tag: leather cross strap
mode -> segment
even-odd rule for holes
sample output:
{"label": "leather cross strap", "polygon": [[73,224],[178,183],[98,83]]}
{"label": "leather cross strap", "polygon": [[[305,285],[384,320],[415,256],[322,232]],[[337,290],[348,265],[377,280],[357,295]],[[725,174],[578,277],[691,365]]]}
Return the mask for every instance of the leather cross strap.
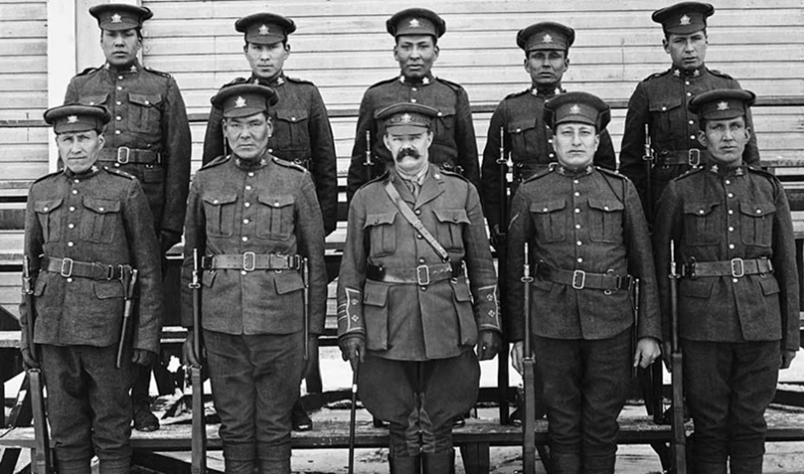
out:
{"label": "leather cross strap", "polygon": [[682,265],[681,270],[681,276],[687,278],[709,277],[730,276],[735,278],[739,278],[748,275],[773,273],[773,269],[771,261],[767,258],[755,259],[747,259],[735,258],[727,261],[698,262]]}
{"label": "leather cross strap", "polygon": [[391,181],[387,180],[385,184],[385,190],[396,206],[405,218],[422,236],[433,248],[437,252],[444,262],[449,261],[449,254],[425,227],[412,210],[402,199],[398,192]]}

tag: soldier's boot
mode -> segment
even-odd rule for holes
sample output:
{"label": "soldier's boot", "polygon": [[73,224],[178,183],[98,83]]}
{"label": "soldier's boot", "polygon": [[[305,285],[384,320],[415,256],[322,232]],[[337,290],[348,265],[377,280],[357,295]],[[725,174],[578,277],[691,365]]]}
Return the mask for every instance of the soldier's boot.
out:
{"label": "soldier's boot", "polygon": [[226,459],[225,457],[225,474],[253,474],[256,467],[256,462],[253,460],[246,460]]}
{"label": "soldier's boot", "polygon": [[57,472],[60,474],[91,474],[91,469],[90,465],[91,461],[88,457],[87,459],[73,460],[61,460],[57,459]]}
{"label": "soldier's boot", "polygon": [[148,393],[150,383],[151,367],[143,367],[138,365],[134,365],[133,369],[135,373],[131,391],[131,395],[133,414],[134,429],[138,431],[144,431],[148,432],[158,430],[160,426],[159,420],[151,411],[150,406],[151,400]]}
{"label": "soldier's boot", "polygon": [[455,474],[455,452],[451,448],[450,451],[438,453],[426,453],[422,455],[423,474]]}
{"label": "soldier's boot", "polygon": [[750,457],[737,457],[731,456],[729,461],[730,473],[733,474],[762,474],[763,470],[763,455]]}
{"label": "soldier's boot", "polygon": [[259,474],[291,474],[291,463],[289,458],[280,460],[274,459],[259,459]]}
{"label": "soldier's boot", "polygon": [[99,474],[129,474],[131,461],[129,457],[121,459],[99,459]]}
{"label": "soldier's boot", "polygon": [[389,462],[390,474],[421,474],[421,456],[407,456],[393,457],[389,456]]}
{"label": "soldier's boot", "polygon": [[575,453],[558,453],[554,451],[551,451],[550,462],[552,469],[551,474],[582,474],[582,464],[580,455]]}

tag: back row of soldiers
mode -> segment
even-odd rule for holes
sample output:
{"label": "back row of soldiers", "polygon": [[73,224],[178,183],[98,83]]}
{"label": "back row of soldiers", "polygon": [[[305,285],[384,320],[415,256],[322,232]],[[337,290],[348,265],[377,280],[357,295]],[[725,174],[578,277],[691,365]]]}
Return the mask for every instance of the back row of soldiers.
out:
{"label": "back row of soldiers", "polygon": [[[473,403],[479,375],[473,345],[480,360],[493,357],[501,349],[498,291],[484,234],[482,205],[497,246],[509,225],[498,211],[508,197],[500,175],[507,154],[513,160],[514,176],[508,281],[504,327],[519,369],[524,337],[534,337],[556,472],[614,472],[616,425],[630,364],[648,366],[658,358],[669,329],[660,330],[658,296],[666,306],[664,283],[670,237],[674,237],[691,278],[681,285],[682,337],[693,356],[691,364],[698,472],[722,472],[730,456],[733,472],[760,472],[764,427],[761,417],[775,386],[775,366],[788,366],[798,346],[797,285],[788,205],[776,179],[743,165],[759,161],[748,108],[754,99],[731,78],[705,68],[706,19],[715,10],[708,4],[686,2],[654,12],[674,67],[639,84],[629,104],[620,168],[633,182],[615,173],[607,106],[597,97],[560,89],[575,31],[558,23],[538,23],[520,31],[517,37],[533,87],[502,101],[492,117],[481,175],[467,94],[460,86],[431,75],[446,22],[428,9],[406,9],[387,20],[401,76],[372,86],[362,100],[348,180],[349,229],[338,289],[339,336],[344,358],[363,365],[361,395],[372,412],[391,422],[392,472],[449,472],[453,463],[450,420]],[[335,228],[337,200],[334,144],[326,110],[315,85],[283,75],[294,21],[274,14],[253,14],[237,21],[253,76],[228,83],[214,98],[205,140],[204,161],[188,196],[190,141],[184,105],[174,79],[138,64],[142,23],[153,15],[147,8],[108,3],[89,10],[98,20],[107,63],[73,78],[63,107],[48,111],[66,169],[37,181],[30,191],[24,251],[37,269],[35,342],[43,345],[40,357],[23,343],[26,365],[43,364],[51,388],[51,420],[60,472],[85,473],[93,453],[100,458],[102,473],[127,472],[131,415],[138,429],[157,429],[158,422],[142,403],[147,370],[127,402],[133,367],[150,365],[156,356],[162,317],[161,280],[165,252],[180,239],[184,221],[186,248],[200,251],[204,338],[228,472],[289,472],[291,411],[305,367],[303,346],[315,354],[323,325],[327,277],[323,262],[323,237]],[[121,325],[119,304],[131,297],[120,284],[138,270],[141,296],[129,345],[135,351],[116,371],[110,354]],[[531,295],[537,304],[532,334],[523,334],[518,280],[526,241],[537,269]],[[657,273],[653,269],[648,226],[639,199],[652,210],[668,180],[697,165],[705,165],[669,186],[657,222]],[[629,290],[637,277],[643,283],[635,329]],[[729,379],[731,368],[765,377],[762,384]],[[186,251],[182,283],[189,283],[193,260]],[[463,384],[462,397],[442,397]],[[22,305],[23,325],[34,309]],[[391,385],[397,397],[377,396]],[[640,336],[635,348],[629,342],[632,329]],[[310,309],[309,319],[299,318],[305,303]],[[304,259],[310,278],[299,275]],[[645,156],[647,135],[654,151]],[[193,325],[185,309],[182,324]]]}

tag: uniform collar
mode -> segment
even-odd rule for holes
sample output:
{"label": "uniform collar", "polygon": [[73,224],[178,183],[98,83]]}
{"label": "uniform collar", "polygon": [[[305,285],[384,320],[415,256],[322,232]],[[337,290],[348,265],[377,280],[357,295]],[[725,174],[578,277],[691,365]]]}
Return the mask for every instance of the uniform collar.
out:
{"label": "uniform collar", "polygon": [[268,164],[269,156],[266,150],[261,157],[257,159],[249,160],[243,159],[233,154],[234,158],[234,162],[237,167],[241,169],[249,171],[258,169],[264,167]]}
{"label": "uniform collar", "polygon": [[133,63],[128,66],[121,67],[111,66],[108,62],[104,64],[103,68],[115,74],[120,74],[124,75],[129,74],[135,74],[139,72],[142,68],[142,67],[136,58]]}
{"label": "uniform collar", "polygon": [[673,76],[686,79],[689,78],[698,78],[703,76],[705,71],[705,66],[703,63],[701,66],[695,69],[691,70],[682,70],[678,68],[673,67]]}
{"label": "uniform collar", "polygon": [[405,77],[404,75],[400,75],[398,79],[400,83],[405,84],[411,86],[428,85],[434,82],[435,78],[432,74],[428,72],[428,74],[423,77],[419,80]]}
{"label": "uniform collar", "polygon": [[721,165],[717,163],[711,163],[707,165],[707,171],[722,177],[731,177],[744,176],[746,173],[746,165],[742,164],[738,166],[728,166]]}
{"label": "uniform collar", "polygon": [[584,167],[575,169],[566,167],[560,164],[551,164],[551,167],[555,167],[555,168],[560,175],[569,177],[573,178],[591,175],[594,170],[594,165],[590,163],[590,164]]}
{"label": "uniform collar", "polygon": [[285,84],[286,80],[284,73],[284,71],[280,71],[280,73],[275,76],[271,79],[263,79],[252,75],[249,81],[250,83],[264,85],[271,87],[275,87],[280,86]]}
{"label": "uniform collar", "polygon": [[559,94],[567,92],[561,88],[561,84],[559,83],[548,87],[542,87],[532,86],[530,90],[531,94],[538,97],[552,97]]}
{"label": "uniform collar", "polygon": [[78,179],[80,180],[87,179],[96,175],[100,172],[100,168],[94,164],[91,168],[81,173],[75,173],[68,168],[64,167],[64,175],[69,179]]}

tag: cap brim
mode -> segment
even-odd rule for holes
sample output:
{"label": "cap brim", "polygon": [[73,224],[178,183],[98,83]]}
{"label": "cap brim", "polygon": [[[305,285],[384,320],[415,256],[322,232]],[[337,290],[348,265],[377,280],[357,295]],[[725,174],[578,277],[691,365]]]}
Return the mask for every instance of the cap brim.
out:
{"label": "cap brim", "polygon": [[386,126],[386,130],[389,134],[400,135],[409,135],[425,133],[429,130],[427,127],[421,125],[405,124],[394,125]]}
{"label": "cap brim", "polygon": [[224,112],[223,115],[226,118],[238,118],[247,117],[267,112],[266,109],[257,108],[251,107],[244,107],[240,108],[236,108],[229,111]]}

